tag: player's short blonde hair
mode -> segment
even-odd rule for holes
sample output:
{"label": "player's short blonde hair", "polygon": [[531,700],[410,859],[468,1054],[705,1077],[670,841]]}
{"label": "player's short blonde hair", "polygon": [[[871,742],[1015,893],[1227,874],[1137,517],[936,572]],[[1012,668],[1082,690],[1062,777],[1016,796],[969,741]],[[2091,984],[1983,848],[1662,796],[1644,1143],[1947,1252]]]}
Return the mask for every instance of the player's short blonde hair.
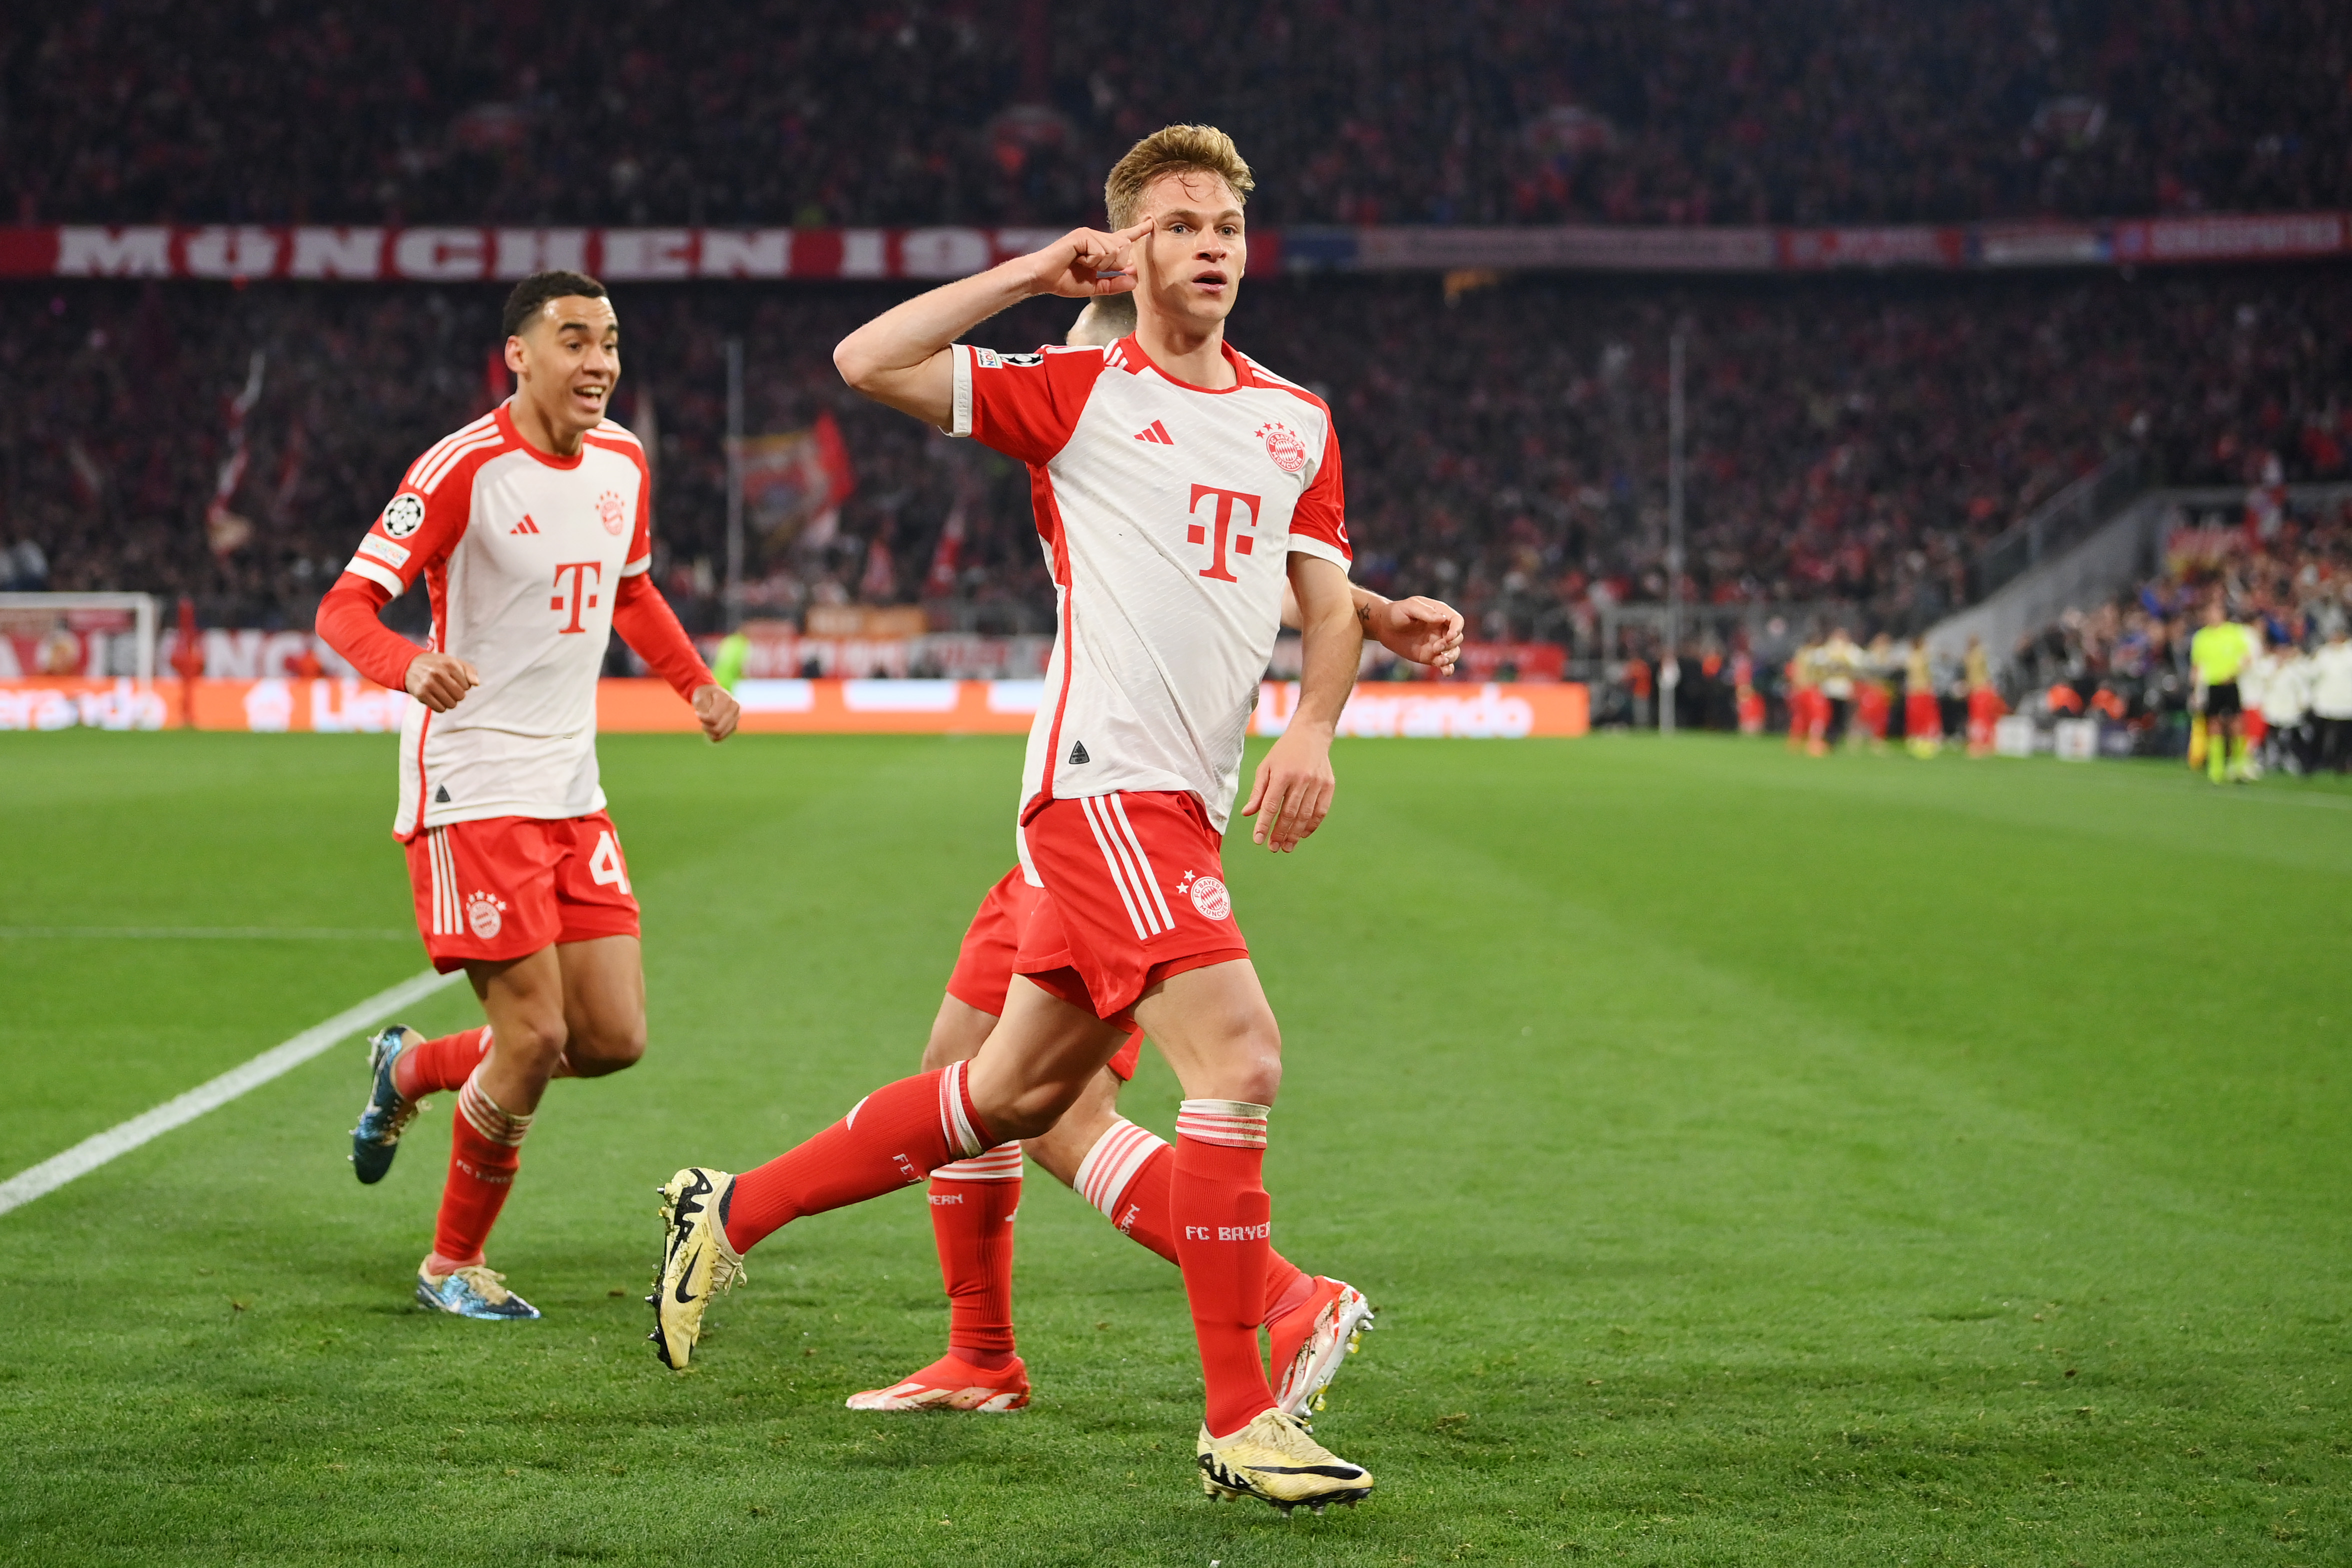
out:
{"label": "player's short blonde hair", "polygon": [[1069,346],[1109,347],[1137,331],[1138,316],[1134,295],[1130,292],[1097,297],[1088,300],[1065,339]]}
{"label": "player's short blonde hair", "polygon": [[1166,174],[1199,172],[1217,175],[1229,186],[1238,202],[1244,205],[1255,185],[1252,173],[1229,135],[1212,126],[1181,124],[1167,126],[1138,142],[1115,165],[1105,184],[1105,205],[1109,226],[1116,231],[1133,225],[1140,198],[1152,182]]}

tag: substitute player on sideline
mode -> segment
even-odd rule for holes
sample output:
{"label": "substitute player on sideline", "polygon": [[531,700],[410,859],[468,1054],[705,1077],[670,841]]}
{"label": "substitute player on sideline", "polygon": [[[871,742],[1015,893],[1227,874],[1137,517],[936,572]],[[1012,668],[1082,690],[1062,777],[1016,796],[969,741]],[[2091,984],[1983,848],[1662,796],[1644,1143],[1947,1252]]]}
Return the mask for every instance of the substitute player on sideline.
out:
{"label": "substitute player on sideline", "polygon": [[[1179,1261],[1167,1219],[1172,1147],[1117,1114],[1118,1092],[1134,1075],[1141,1035],[1129,1037],[1050,1131],[932,1171],[928,1203],[951,1314],[947,1354],[890,1386],[851,1394],[847,1407],[881,1413],[943,1409],[1003,1412],[1025,1407],[1031,1390],[1014,1337],[1011,1303],[1014,1220],[1022,1200],[1022,1152],[1091,1202],[1124,1235],[1172,1263]],[[1283,1410],[1303,1417],[1312,1409],[1373,1314],[1364,1296],[1341,1280],[1307,1274],[1276,1252],[1269,1252],[1265,1318],[1275,1399]],[[920,1064],[928,1072],[975,1056],[1003,1013],[1023,931],[1039,897],[1017,865],[989,891],[966,932]],[[1420,596],[1393,602],[1358,586],[1352,592],[1359,622],[1393,653],[1445,675],[1458,658],[1464,622],[1449,605]],[[1132,294],[1098,298],[1087,305],[1066,340],[1070,345],[1110,348],[1136,328]],[[1286,587],[1285,625],[1296,625],[1297,610]]]}
{"label": "substitute player on sideline", "polygon": [[[403,722],[396,836],[405,844],[420,931],[436,970],[467,970],[488,1026],[427,1042],[395,1026],[370,1041],[371,1093],[352,1136],[352,1163],[362,1183],[381,1181],[425,1095],[458,1090],[450,1162],[432,1249],[419,1268],[415,1294],[426,1306],[464,1317],[509,1321],[540,1314],[487,1266],[483,1248],[520,1166],[520,1148],[551,1076],[596,1077],[630,1067],[644,1052],[645,1016],[637,905],[599,779],[594,741],[596,680],[614,629],[690,703],[712,742],[734,731],[739,705],[709,673],[650,578],[650,468],[637,438],[604,416],[621,368],[617,317],[600,282],[556,270],[521,280],[505,304],[506,361],[518,386],[509,402],[436,444],[415,462],[319,611],[318,633],[370,679],[415,697]],[[379,622],[380,609],[423,577],[432,600],[430,647],[422,651]]]}
{"label": "substitute player on sideline", "polygon": [[[1257,1343],[1267,1268],[1270,1206],[1260,1176],[1281,1043],[1221,876],[1221,835],[1236,792],[1244,738],[1276,632],[1286,575],[1299,604],[1304,664],[1297,712],[1258,768],[1244,815],[1258,817],[1254,841],[1288,852],[1321,824],[1332,795],[1329,742],[1355,676],[1362,639],[1349,600],[1339,449],[1322,400],[1231,350],[1223,331],[1247,262],[1242,205],[1254,182],[1229,138],[1207,127],[1172,126],[1142,140],[1111,171],[1105,195],[1116,233],[1075,230],[1046,248],[904,302],[844,340],[835,355],[846,381],[867,395],[1030,465],[1039,527],[1054,562],[1061,623],[1028,749],[1016,836],[1024,869],[1042,893],[1016,956],[1003,1017],[975,1058],[883,1087],[801,1148],[744,1175],[688,1166],[664,1186],[668,1232],[656,1300],[657,1349],[672,1366],[687,1364],[710,1294],[733,1283],[744,1251],[789,1222],[918,1182],[934,1168],[1049,1129],[1140,1023],[1184,1085],[1168,1207],[1202,1362],[1208,1403],[1195,1453],[1211,1496],[1256,1496],[1283,1508],[1361,1500],[1373,1479],[1324,1448],[1274,1400]],[[1040,293],[1080,297],[1135,290],[1139,331],[1109,350],[1059,348],[1007,356],[954,342],[974,324]]]}

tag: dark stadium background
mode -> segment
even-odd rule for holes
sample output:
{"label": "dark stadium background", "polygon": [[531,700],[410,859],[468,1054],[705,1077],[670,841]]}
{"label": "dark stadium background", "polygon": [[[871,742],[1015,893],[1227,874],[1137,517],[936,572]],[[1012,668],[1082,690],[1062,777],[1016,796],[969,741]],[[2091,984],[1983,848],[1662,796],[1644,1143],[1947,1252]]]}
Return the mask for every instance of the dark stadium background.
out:
{"label": "dark stadium background", "polygon": [[[236,5],[22,5],[0,23],[0,212],[23,227],[58,224],[1059,226],[1099,219],[1098,174],[1136,134],[1174,118],[1224,125],[1262,172],[1251,220],[1297,265],[1333,226],[1769,226],[2008,225],[2272,213],[2326,216],[2352,205],[2352,21],[2328,5],[1765,3],[1183,5],[677,5],[579,16],[541,4],[357,7],[252,0]],[[1559,645],[1570,672],[1623,689],[1629,658],[1659,659],[1655,622],[1603,613],[1666,597],[1666,340],[1689,332],[1692,402],[1685,596],[1696,604],[1799,607],[1756,651],[1759,682],[1813,621],[1906,636],[1982,595],[1988,547],[2078,477],[2128,453],[2139,483],[2239,488],[2348,477],[2347,263],[2332,257],[2249,266],[1871,268],[1703,279],[1619,271],[1286,272],[1252,279],[1234,341],[1330,395],[1339,412],[1363,582],[1457,602],[1477,643]],[[205,626],[299,628],[406,457],[488,405],[497,288],[14,279],[0,284],[0,588],[135,589],[192,601]],[[724,341],[743,340],[751,432],[838,418],[862,483],[824,549],[751,546],[745,613],[790,622],[814,602],[920,605],[936,629],[1042,632],[1051,616],[1018,473],[919,434],[846,393],[825,363],[830,343],[907,285],[618,284],[629,333],[619,414],[657,429],[662,585],[694,630],[724,627]],[[1996,653],[2011,702],[2057,679],[2125,682],[2141,710],[2164,704],[2147,673],[2179,640],[2179,583],[2152,582],[2136,627],[2066,626]],[[2300,568],[2342,569],[2337,510],[2300,505],[2247,575],[2249,607],[2296,636],[2316,635]],[[218,551],[201,524],[226,442],[223,407],[258,350],[269,365],[234,509],[256,524],[249,541]],[[1001,347],[1058,338],[1071,309],[1043,301],[982,329]],[[958,502],[966,536],[950,583],[929,571]],[[1731,616],[1685,624],[1694,670],[1714,634],[1751,635]],[[1730,711],[1691,692],[1692,722]],[[1166,25],[1173,54],[1136,43]]]}

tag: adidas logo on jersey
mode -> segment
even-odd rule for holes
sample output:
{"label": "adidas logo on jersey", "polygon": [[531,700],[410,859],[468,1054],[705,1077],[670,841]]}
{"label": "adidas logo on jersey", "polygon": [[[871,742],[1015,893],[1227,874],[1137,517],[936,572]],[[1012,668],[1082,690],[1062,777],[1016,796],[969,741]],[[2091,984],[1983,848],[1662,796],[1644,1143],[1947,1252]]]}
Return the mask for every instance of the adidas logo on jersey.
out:
{"label": "adidas logo on jersey", "polygon": [[436,791],[435,798],[436,804],[450,804],[451,798],[445,784],[439,787]]}
{"label": "adidas logo on jersey", "polygon": [[526,514],[518,524],[509,531],[509,535],[536,535],[541,533],[541,530],[530,515]]}
{"label": "adidas logo on jersey", "polygon": [[1134,439],[1147,443],[1171,446],[1175,444],[1160,421],[1155,419],[1150,426],[1135,435]]}
{"label": "adidas logo on jersey", "polygon": [[1090,760],[1082,742],[1074,742],[1068,760],[1070,765],[1082,765],[1087,763]]}

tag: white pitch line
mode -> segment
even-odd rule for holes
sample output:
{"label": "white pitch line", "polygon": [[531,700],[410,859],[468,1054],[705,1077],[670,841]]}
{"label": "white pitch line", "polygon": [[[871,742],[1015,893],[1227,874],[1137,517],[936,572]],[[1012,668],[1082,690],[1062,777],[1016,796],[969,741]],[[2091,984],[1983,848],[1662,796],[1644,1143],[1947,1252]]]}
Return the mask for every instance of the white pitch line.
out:
{"label": "white pitch line", "polygon": [[205,1083],[136,1117],[100,1132],[0,1184],[0,1215],[15,1209],[305,1063],[359,1031],[465,977],[463,970],[446,974],[427,971],[378,994]]}

